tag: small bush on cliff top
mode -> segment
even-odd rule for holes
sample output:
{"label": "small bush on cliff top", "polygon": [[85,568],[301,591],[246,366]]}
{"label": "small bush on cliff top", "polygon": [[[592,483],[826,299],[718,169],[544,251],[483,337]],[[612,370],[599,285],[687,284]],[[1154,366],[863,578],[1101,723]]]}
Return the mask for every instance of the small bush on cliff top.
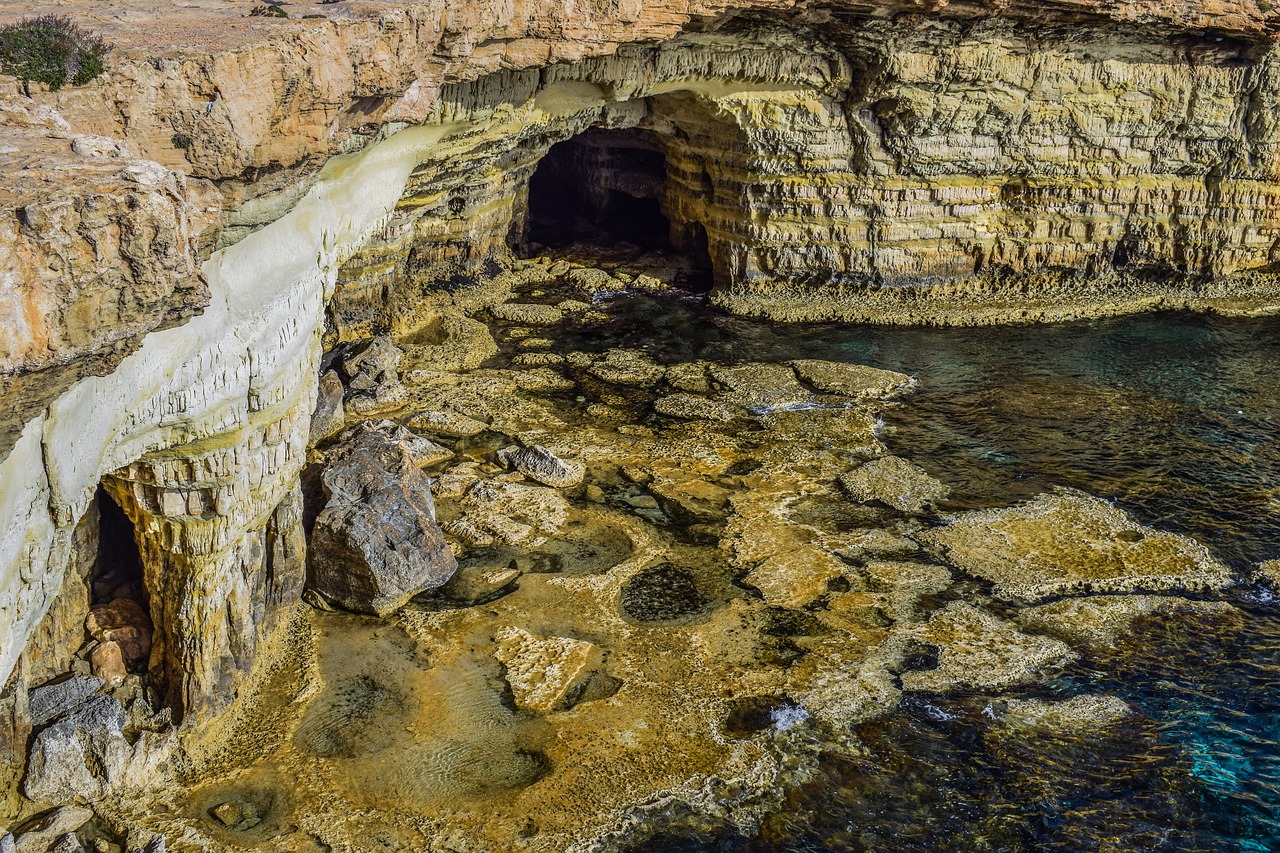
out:
{"label": "small bush on cliff top", "polygon": [[0,28],[0,69],[21,79],[25,85],[33,81],[47,84],[51,90],[56,90],[67,84],[82,85],[96,78],[104,69],[103,57],[110,48],[109,44],[92,32],[80,28],[65,16],[46,15],[22,20],[17,23]]}

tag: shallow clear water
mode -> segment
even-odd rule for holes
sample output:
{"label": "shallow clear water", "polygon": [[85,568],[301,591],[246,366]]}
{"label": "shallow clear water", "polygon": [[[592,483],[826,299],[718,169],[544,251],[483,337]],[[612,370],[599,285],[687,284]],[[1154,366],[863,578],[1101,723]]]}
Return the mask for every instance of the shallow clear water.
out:
{"label": "shallow clear water", "polygon": [[997,737],[988,724],[990,696],[954,696],[941,700],[907,699],[898,711],[859,728],[865,756],[829,755],[816,779],[791,795],[787,810],[767,822],[756,838],[673,833],[645,844],[644,850],[924,851],[1035,850],[1280,850],[1280,602],[1244,578],[1256,562],[1280,556],[1280,450],[1274,441],[1280,421],[1280,320],[1231,320],[1166,313],[1070,325],[988,329],[913,329],[814,325],[780,326],[717,315],[690,298],[677,307],[668,300],[620,294],[608,306],[618,321],[605,336],[591,330],[567,331],[572,347],[598,351],[621,345],[645,349],[660,360],[773,361],[809,357],[864,363],[913,374],[920,384],[907,403],[887,413],[886,443],[954,487],[949,509],[1009,505],[1058,485],[1073,486],[1114,501],[1146,524],[1194,536],[1240,572],[1241,582],[1228,598],[1248,614],[1243,632],[1189,633],[1155,621],[1106,659],[1086,659],[1040,693],[1046,697],[1098,691],[1121,696],[1140,712],[1131,721],[1100,734]]}

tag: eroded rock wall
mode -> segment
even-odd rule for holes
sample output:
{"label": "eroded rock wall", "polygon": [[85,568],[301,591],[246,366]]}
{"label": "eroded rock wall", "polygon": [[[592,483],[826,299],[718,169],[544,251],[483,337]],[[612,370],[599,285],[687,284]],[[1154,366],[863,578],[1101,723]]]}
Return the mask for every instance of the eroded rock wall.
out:
{"label": "eroded rock wall", "polygon": [[[242,22],[237,11],[205,50],[181,49],[187,24],[127,35],[107,74],[90,86],[23,99],[11,83],[0,96],[0,155],[15,179],[1,196],[10,225],[0,227],[0,360],[6,419],[0,432],[0,680],[8,680],[26,642],[52,609],[79,553],[77,529],[103,479],[136,524],[158,636],[152,662],[176,706],[203,718],[225,703],[274,622],[296,594],[300,519],[295,488],[315,386],[325,307],[337,285],[332,318],[338,337],[418,330],[423,289],[464,284],[503,256],[523,227],[529,177],[551,145],[592,127],[647,130],[660,139],[667,168],[661,206],[678,231],[705,230],[723,304],[779,317],[978,322],[1116,312],[1160,304],[1243,311],[1275,309],[1276,155],[1275,15],[1251,2],[929,4],[846,2],[816,11],[764,1],[691,5],[675,0],[658,5],[428,4],[386,10],[355,3],[339,21]],[[27,9],[0,3],[0,19]]]}
{"label": "eroded rock wall", "polygon": [[832,319],[966,324],[1095,316],[1164,306],[1246,313],[1277,309],[1277,145],[1273,52],[1240,40],[1173,41],[1131,28],[1043,27],[1000,21],[949,21],[918,17],[892,20],[834,20],[825,28],[786,25],[775,18],[737,21],[716,33],[685,35],[653,48],[626,47],[612,57],[550,68],[537,80],[514,72],[441,92],[442,111],[511,112],[524,118],[518,128],[477,129],[471,145],[416,172],[391,224],[345,269],[334,313],[341,338],[413,329],[422,288],[457,284],[458,270],[481,270],[520,235],[529,177],[550,146],[590,127],[651,129],[663,143],[667,176],[662,205],[676,236],[696,223],[708,236],[721,303],[735,310],[795,320]]}

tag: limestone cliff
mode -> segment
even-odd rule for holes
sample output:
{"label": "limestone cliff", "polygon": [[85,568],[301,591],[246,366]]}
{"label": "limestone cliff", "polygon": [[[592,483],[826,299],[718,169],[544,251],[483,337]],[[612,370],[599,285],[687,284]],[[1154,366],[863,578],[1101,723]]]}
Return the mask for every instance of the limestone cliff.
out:
{"label": "limestone cliff", "polygon": [[[1094,315],[1166,304],[1251,313],[1277,309],[1277,36],[1280,18],[1267,4],[1216,2],[854,2],[817,6],[772,2],[473,3],[292,5],[290,20],[245,18],[249,5],[221,4],[179,14],[135,1],[84,17],[119,44],[105,75],[88,86],[24,98],[12,84],[0,94],[0,161],[13,178],[0,196],[0,367],[5,405],[0,445],[0,680],[9,675],[75,565],[77,531],[101,482],[134,522],[157,636],[151,668],[173,705],[200,720],[222,707],[300,585],[301,516],[297,494],[328,306],[331,342],[423,327],[423,292],[480,274],[527,238],[530,178],[553,145],[593,129],[624,134],[580,154],[603,188],[656,199],[678,249],[708,251],[723,305],[779,317],[968,323]],[[658,153],[661,169],[618,169],[616,162],[649,162]],[[26,10],[3,2],[0,21]]]}

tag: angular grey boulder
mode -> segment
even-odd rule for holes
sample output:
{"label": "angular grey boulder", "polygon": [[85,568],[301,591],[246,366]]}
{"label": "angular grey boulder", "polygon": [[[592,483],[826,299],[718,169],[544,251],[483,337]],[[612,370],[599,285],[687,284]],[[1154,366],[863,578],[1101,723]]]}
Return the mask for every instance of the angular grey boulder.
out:
{"label": "angular grey boulder", "polygon": [[514,469],[536,481],[554,488],[562,488],[580,484],[585,474],[585,466],[580,462],[573,460],[564,460],[542,446],[536,444],[526,448],[512,445],[498,451],[496,455],[499,462],[506,467]]}
{"label": "angular grey boulder", "polygon": [[342,369],[347,378],[348,395],[345,404],[347,409],[356,415],[366,415],[401,407],[407,399],[407,391],[400,380],[397,369],[403,353],[387,336],[377,336],[358,354],[347,357],[342,364]]}
{"label": "angular grey boulder", "polygon": [[[0,840],[0,853],[47,853],[52,850],[58,850],[69,845],[65,841],[67,835],[75,832],[92,819],[94,813],[90,809],[77,806],[65,806],[50,811],[27,823],[20,835],[15,839],[11,834]],[[73,836],[74,843],[78,845],[80,841]]]}
{"label": "angular grey boulder", "polygon": [[29,695],[28,710],[32,726],[36,728],[42,727],[82,705],[105,684],[103,679],[91,676],[74,676],[64,680],[39,687],[32,690]]}
{"label": "angular grey boulder", "polygon": [[454,573],[457,563],[436,523],[429,478],[421,472],[410,446],[375,429],[364,428],[330,451],[331,462],[320,477],[328,500],[315,522],[309,549],[310,565],[308,588],[326,601],[345,609],[384,616],[403,607],[413,595],[443,585]]}
{"label": "angular grey boulder", "polygon": [[88,802],[100,799],[107,791],[113,771],[123,768],[129,759],[130,749],[123,733],[127,718],[118,701],[108,696],[93,696],[86,702],[39,732],[33,740],[23,786],[26,796],[38,802],[63,802],[73,798]]}

